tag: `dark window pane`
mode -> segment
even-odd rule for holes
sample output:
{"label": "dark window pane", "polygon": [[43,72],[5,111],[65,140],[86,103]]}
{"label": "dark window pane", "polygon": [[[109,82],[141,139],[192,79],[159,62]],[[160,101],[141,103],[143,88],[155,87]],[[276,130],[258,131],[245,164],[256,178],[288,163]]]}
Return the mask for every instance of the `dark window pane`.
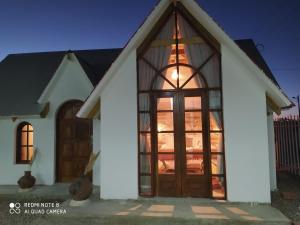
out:
{"label": "dark window pane", "polygon": [[151,134],[149,133],[140,133],[140,152],[147,153],[147,152],[151,152]]}
{"label": "dark window pane", "polygon": [[140,116],[140,131],[150,131],[150,117],[149,113],[140,113],[139,118]]}
{"label": "dark window pane", "polygon": [[151,176],[141,176],[140,179],[140,189],[142,194],[151,194]]}
{"label": "dark window pane", "polygon": [[151,172],[151,164],[152,166],[151,159],[151,155],[140,155],[140,171],[141,173],[145,173],[150,174]]}
{"label": "dark window pane", "polygon": [[221,131],[222,129],[222,113],[220,112],[210,112],[210,130],[213,131]]}
{"label": "dark window pane", "polygon": [[149,111],[150,109],[150,103],[149,94],[142,93],[144,94],[139,94],[139,110],[142,111]]}
{"label": "dark window pane", "polygon": [[209,103],[210,109],[221,109],[221,95],[220,91],[210,91],[209,94]]}

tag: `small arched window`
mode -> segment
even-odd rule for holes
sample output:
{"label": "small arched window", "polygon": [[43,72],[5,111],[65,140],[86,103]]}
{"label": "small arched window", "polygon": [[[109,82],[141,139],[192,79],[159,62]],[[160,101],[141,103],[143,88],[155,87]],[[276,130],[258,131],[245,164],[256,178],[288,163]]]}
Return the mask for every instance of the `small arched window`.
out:
{"label": "small arched window", "polygon": [[17,128],[17,134],[16,153],[16,163],[25,164],[30,163],[31,157],[32,159],[33,149],[33,136],[34,132],[33,128],[31,124],[27,122],[23,122],[19,124]]}

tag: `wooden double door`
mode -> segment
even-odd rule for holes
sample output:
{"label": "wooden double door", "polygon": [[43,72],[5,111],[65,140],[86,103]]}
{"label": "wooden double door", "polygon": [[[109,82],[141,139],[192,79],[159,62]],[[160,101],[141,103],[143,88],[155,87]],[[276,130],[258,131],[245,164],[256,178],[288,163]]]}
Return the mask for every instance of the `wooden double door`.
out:
{"label": "wooden double door", "polygon": [[156,137],[154,143],[156,146],[155,153],[156,189],[156,195],[168,197],[200,197],[207,198],[211,196],[209,151],[208,146],[208,107],[206,93],[188,91],[187,92],[167,93],[163,93],[155,95],[154,100],[154,120]]}
{"label": "wooden double door", "polygon": [[[59,110],[57,116],[56,143],[56,182],[71,182],[75,179],[83,175],[86,166],[89,160],[89,157],[92,151],[92,120],[86,119],[77,118],[76,115],[83,103],[80,101],[69,101],[62,106]],[[91,179],[92,177],[91,173],[90,175]]]}

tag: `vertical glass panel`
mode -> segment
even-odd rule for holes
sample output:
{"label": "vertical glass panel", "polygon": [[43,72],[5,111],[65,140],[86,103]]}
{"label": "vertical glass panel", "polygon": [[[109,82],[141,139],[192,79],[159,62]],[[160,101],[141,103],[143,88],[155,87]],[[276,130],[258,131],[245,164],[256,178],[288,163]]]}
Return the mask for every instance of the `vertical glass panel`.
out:
{"label": "vertical glass panel", "polygon": [[211,154],[211,168],[212,174],[216,175],[223,174],[224,174],[223,157],[223,155],[215,154]]}
{"label": "vertical glass panel", "polygon": [[186,157],[186,167],[187,174],[199,174],[203,175],[204,174],[204,170],[203,155],[199,154],[187,154]]}
{"label": "vertical glass panel", "polygon": [[149,133],[140,133],[140,152],[147,153],[147,152],[151,152],[151,134]]}
{"label": "vertical glass panel", "polygon": [[202,133],[186,133],[186,152],[203,152],[203,142]]}
{"label": "vertical glass panel", "polygon": [[150,109],[150,103],[149,94],[141,93],[143,94],[139,94],[139,110],[142,111],[149,111]]}
{"label": "vertical glass panel", "polygon": [[174,152],[174,134],[172,133],[158,133],[158,152]]}
{"label": "vertical glass panel", "polygon": [[22,131],[27,131],[28,129],[28,125],[25,125],[22,127]]}
{"label": "vertical glass panel", "polygon": [[173,110],[173,98],[158,98],[157,103],[157,108],[158,112],[160,110]]}
{"label": "vertical glass panel", "polygon": [[141,193],[146,194],[151,194],[151,176],[141,176],[140,179],[140,187]]}
{"label": "vertical glass panel", "polygon": [[223,146],[222,133],[210,133],[211,147],[211,152],[222,152],[223,150]]}
{"label": "vertical glass panel", "polygon": [[157,112],[157,128],[158,132],[165,131],[173,131],[173,112]]}
{"label": "vertical glass panel", "polygon": [[222,116],[221,112],[210,112],[210,130],[213,131],[221,131],[222,129]]}
{"label": "vertical glass panel", "polygon": [[202,116],[201,112],[185,112],[185,130],[188,131],[201,131],[202,129]]}
{"label": "vertical glass panel", "polygon": [[21,147],[21,160],[24,161],[22,160],[27,160],[28,159],[27,156],[27,147]]}
{"label": "vertical glass panel", "polygon": [[175,167],[174,154],[158,154],[158,170],[159,174],[174,174],[175,172]]}
{"label": "vertical glass panel", "polygon": [[205,78],[208,84],[208,87],[212,88],[215,87],[220,87],[220,74],[219,59],[218,55],[216,55],[213,57],[202,67],[201,72]]}
{"label": "vertical glass panel", "polygon": [[139,70],[139,90],[151,90],[151,85],[156,73],[156,71],[149,66],[145,61],[141,60],[139,60],[139,66],[138,64]]}
{"label": "vertical glass panel", "polygon": [[220,91],[210,91],[209,94],[209,105],[210,109],[221,109],[221,95]]}
{"label": "vertical glass panel", "polygon": [[188,83],[183,86],[184,89],[199,88],[205,88],[206,86],[206,85],[202,77],[198,74],[195,75],[191,78],[193,79],[190,79]]}
{"label": "vertical glass panel", "polygon": [[28,135],[27,131],[24,132],[23,130],[21,133],[21,145],[27,145],[27,133]]}
{"label": "vertical glass panel", "polygon": [[212,192],[214,198],[224,198],[225,196],[225,182],[224,177],[212,177],[212,190],[213,194]]}
{"label": "vertical glass panel", "polygon": [[150,131],[150,117],[149,113],[140,113],[139,118],[140,116],[140,131]]}
{"label": "vertical glass panel", "polygon": [[199,96],[195,97],[186,97],[184,98],[185,110],[188,110],[201,109],[201,97]]}
{"label": "vertical glass panel", "polygon": [[151,159],[151,155],[140,155],[140,172],[143,173],[150,174],[151,172],[151,164],[152,166]]}
{"label": "vertical glass panel", "polygon": [[31,131],[33,131],[33,127],[30,125],[26,125],[28,126],[28,130]]}
{"label": "vertical glass panel", "polygon": [[28,133],[28,145],[33,145],[33,132],[32,131]]}

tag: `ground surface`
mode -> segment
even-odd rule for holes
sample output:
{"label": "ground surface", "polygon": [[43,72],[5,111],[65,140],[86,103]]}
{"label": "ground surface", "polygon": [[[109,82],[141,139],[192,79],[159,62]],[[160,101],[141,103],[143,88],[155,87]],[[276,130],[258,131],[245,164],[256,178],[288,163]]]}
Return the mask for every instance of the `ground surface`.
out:
{"label": "ground surface", "polygon": [[[272,206],[278,209],[286,216],[293,221],[299,221],[300,223],[300,178],[298,177],[293,177],[289,175],[285,174],[282,174],[278,176],[278,189],[280,189],[276,192],[272,193]],[[295,200],[284,200],[280,194],[280,192],[291,192],[296,193],[297,197]]]}

